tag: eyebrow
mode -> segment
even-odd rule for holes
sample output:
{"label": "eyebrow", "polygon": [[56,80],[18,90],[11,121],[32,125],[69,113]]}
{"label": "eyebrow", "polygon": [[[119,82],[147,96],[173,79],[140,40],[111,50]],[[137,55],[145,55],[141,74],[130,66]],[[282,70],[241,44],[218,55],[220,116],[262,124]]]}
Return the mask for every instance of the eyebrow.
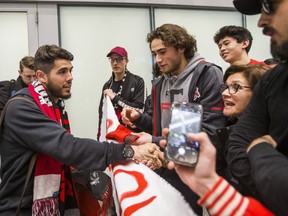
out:
{"label": "eyebrow", "polygon": [[154,53],[164,51],[168,50],[166,49],[168,48],[164,47],[157,50],[153,51],[150,52]]}

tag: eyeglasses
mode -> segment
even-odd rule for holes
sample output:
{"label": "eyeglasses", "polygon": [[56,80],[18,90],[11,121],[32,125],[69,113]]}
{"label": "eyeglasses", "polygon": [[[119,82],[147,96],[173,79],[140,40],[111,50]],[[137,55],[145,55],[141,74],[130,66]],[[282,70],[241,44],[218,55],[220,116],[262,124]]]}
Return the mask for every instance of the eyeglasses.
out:
{"label": "eyeglasses", "polygon": [[23,74],[26,78],[30,79],[34,78],[32,79],[37,79],[37,76],[35,75],[27,75]]}
{"label": "eyeglasses", "polygon": [[123,57],[118,57],[116,58],[109,58],[109,61],[112,63],[114,63],[115,60],[117,63],[121,63],[124,59]]}
{"label": "eyeglasses", "polygon": [[262,0],[262,9],[266,14],[270,14],[274,12],[275,10],[275,3],[278,2],[278,3],[281,1],[277,0]]}
{"label": "eyeglasses", "polygon": [[248,86],[242,86],[238,84],[233,83],[235,84],[226,85],[224,84],[220,85],[220,92],[223,93],[227,88],[230,95],[231,94],[236,94],[240,88],[241,91],[242,90],[245,88],[250,89],[252,88]]}

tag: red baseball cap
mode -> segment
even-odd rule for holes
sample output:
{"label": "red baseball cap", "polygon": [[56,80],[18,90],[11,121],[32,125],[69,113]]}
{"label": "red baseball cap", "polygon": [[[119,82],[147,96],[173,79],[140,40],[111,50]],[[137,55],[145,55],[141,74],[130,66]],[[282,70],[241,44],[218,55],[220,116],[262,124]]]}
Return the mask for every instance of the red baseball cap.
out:
{"label": "red baseball cap", "polygon": [[125,49],[125,48],[118,46],[114,47],[107,55],[107,57],[110,57],[112,53],[116,53],[123,57],[128,57],[128,54],[126,50]]}
{"label": "red baseball cap", "polygon": [[253,15],[261,13],[261,7],[262,9],[261,1],[259,0],[233,0],[233,3],[235,7],[240,13],[248,15]]}

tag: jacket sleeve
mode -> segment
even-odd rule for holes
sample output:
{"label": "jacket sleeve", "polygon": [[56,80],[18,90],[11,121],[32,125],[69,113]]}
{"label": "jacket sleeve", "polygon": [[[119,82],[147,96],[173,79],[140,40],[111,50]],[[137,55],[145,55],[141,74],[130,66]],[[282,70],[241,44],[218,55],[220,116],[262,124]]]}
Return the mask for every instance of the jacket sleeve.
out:
{"label": "jacket sleeve", "polygon": [[[112,143],[102,143],[92,139],[84,138],[78,138],[69,133],[56,122],[50,119],[45,115],[43,113],[36,104],[32,104],[18,100],[11,102],[6,113],[2,135],[9,134],[9,139],[15,140],[9,143],[12,145],[1,146],[6,149],[6,152],[13,152],[13,148],[18,149],[17,152],[19,158],[27,151],[39,152],[44,153],[68,165],[71,165],[78,169],[95,170],[103,170],[110,164],[125,161],[122,152],[124,145],[120,145]],[[14,159],[18,158],[16,154]]]}
{"label": "jacket sleeve", "polygon": [[145,92],[146,92],[144,80],[141,77],[133,75],[135,76],[134,81],[132,88],[134,88],[134,92],[129,97],[128,95],[129,99],[124,99],[124,98],[117,95],[113,98],[112,102],[113,104],[117,104],[123,107],[127,106],[140,109],[142,111],[144,107],[145,95],[146,95]]}
{"label": "jacket sleeve", "polygon": [[[266,105],[261,100],[261,91],[259,83],[254,88],[253,95],[244,113],[233,128],[226,145],[225,154],[228,165],[233,175],[245,189],[244,194],[256,197],[258,197],[255,188],[254,184],[251,177],[251,168],[246,151],[247,148],[253,140],[264,135],[268,134],[268,119],[265,113],[265,109]],[[261,83],[264,82],[263,77],[260,81]]]}
{"label": "jacket sleeve", "polygon": [[209,212],[212,216],[215,215],[221,216],[230,215],[256,216],[258,215],[265,216],[270,216],[275,215],[267,209],[260,203],[254,199],[249,197],[244,197],[238,192],[230,185],[229,185],[227,181],[222,178],[220,178],[215,184],[210,191],[207,192],[198,202],[199,205],[206,207]]}
{"label": "jacket sleeve", "polygon": [[[219,68],[215,66],[210,66],[204,75],[198,79],[202,78],[202,84],[200,81],[198,86],[202,86],[201,90],[200,103],[203,107],[202,130],[206,132],[209,136],[214,145],[217,141],[216,129],[219,128],[224,127],[226,120],[223,114],[223,106],[222,97],[220,91],[220,86],[223,82],[223,73]],[[196,90],[197,92],[197,87]]]}
{"label": "jacket sleeve", "polygon": [[248,154],[249,159],[251,166],[251,174],[256,186],[258,192],[266,205],[270,209],[278,215],[286,215],[287,213],[288,194],[286,192],[288,189],[287,181],[288,183],[288,172],[287,174],[288,166],[288,161],[287,157],[283,155],[275,149],[268,143],[261,143],[251,148]]}
{"label": "jacket sleeve", "polygon": [[141,130],[150,134],[152,134],[153,122],[153,117],[147,114],[141,113],[140,112],[140,116],[137,120],[133,121],[133,125],[134,124]]}

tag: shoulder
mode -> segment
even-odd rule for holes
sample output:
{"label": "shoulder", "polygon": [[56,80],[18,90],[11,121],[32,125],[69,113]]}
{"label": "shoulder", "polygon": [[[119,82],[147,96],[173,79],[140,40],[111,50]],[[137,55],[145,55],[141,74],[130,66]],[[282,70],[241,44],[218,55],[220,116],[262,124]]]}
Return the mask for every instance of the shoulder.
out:
{"label": "shoulder", "polygon": [[126,72],[127,74],[127,78],[131,78],[138,81],[139,82],[140,81],[144,82],[144,79],[138,75],[132,73],[128,71]]}
{"label": "shoulder", "polygon": [[201,61],[197,66],[195,69],[194,75],[192,75],[196,78],[197,76],[199,79],[200,75],[202,77],[211,77],[211,79],[222,79],[223,77],[223,72],[221,67],[213,63],[204,61]]}
{"label": "shoulder", "polygon": [[15,80],[11,79],[13,80],[8,81],[10,80],[0,81],[0,87],[10,87],[13,82],[14,84]]}

